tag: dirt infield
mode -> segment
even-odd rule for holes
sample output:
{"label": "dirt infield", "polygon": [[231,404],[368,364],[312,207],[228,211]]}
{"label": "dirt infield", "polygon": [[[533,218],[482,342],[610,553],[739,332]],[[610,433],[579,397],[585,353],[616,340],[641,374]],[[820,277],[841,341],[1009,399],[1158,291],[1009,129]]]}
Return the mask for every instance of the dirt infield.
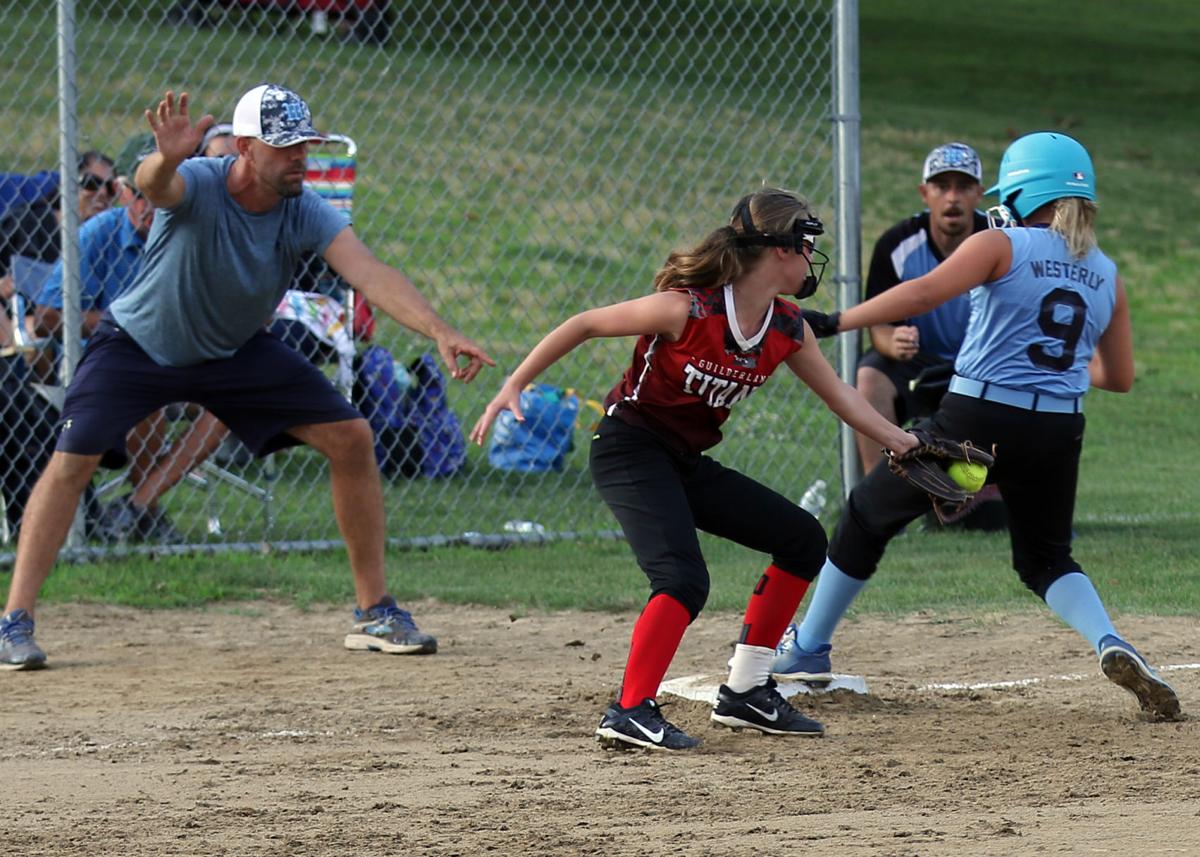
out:
{"label": "dirt infield", "polygon": [[[512,617],[502,610],[423,604],[415,610],[424,628],[440,635],[442,653],[422,658],[344,652],[339,643],[348,621],[345,609],[304,612],[267,604],[184,612],[150,612],[94,606],[44,606],[39,616],[39,639],[52,658],[47,672],[0,674],[0,781],[3,791],[3,851],[10,854],[219,855],[765,855],[789,853],[856,855],[1200,854],[1200,717],[1169,725],[1140,722],[1132,698],[1106,682],[1075,636],[1044,614],[978,619],[915,617],[850,622],[837,640],[835,667],[867,675],[870,696],[839,692],[806,705],[829,728],[825,739],[777,739],[710,728],[703,703],[682,700],[666,710],[672,720],[705,740],[700,750],[677,755],[603,751],[589,737],[619,678],[633,615],[573,613]],[[1160,665],[1200,662],[1195,620],[1123,617],[1118,624]],[[726,614],[702,617],[686,637],[671,676],[721,669],[741,618]],[[1200,670],[1168,672],[1189,711],[1200,710]],[[1042,681],[1003,689],[937,690],[926,685],[1028,679]]]}

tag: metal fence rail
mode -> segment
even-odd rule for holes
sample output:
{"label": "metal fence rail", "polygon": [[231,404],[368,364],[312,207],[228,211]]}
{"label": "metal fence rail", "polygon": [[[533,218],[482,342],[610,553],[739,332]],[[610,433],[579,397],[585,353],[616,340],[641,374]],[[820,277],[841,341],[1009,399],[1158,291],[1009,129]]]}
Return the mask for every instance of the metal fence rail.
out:
{"label": "metal fence rail", "polygon": [[[9,5],[0,24],[6,62],[0,72],[0,130],[6,175],[0,273],[8,274],[2,372],[6,442],[0,452],[7,541],[19,519],[21,501],[51,447],[62,373],[71,371],[77,323],[69,301],[57,317],[43,308],[57,258],[67,296],[83,287],[83,316],[104,303],[87,293],[89,262],[79,238],[104,217],[135,217],[130,193],[108,179],[127,170],[148,109],[169,89],[190,92],[194,112],[228,122],[239,94],[267,80],[289,86],[309,100],[317,126],[348,141],[310,162],[310,184],[350,212],[357,232],[382,259],[404,270],[449,321],[484,345],[500,363],[469,387],[447,382],[447,406],[465,432],[511,368],[550,326],[585,307],[644,294],[669,249],[696,241],[720,222],[736,198],[764,183],[797,189],[810,198],[834,232],[854,222],[835,213],[835,3],[830,0],[786,4],[697,0],[456,3],[413,0],[63,0]],[[124,551],[321,547],[338,543],[322,458],[301,448],[251,462],[230,438],[157,501],[158,514],[123,529],[119,506],[190,428],[205,425],[197,408],[180,406],[127,440],[135,469],[99,476],[85,504],[71,557],[84,559]],[[478,448],[436,467],[443,452],[409,430],[390,433],[385,490],[393,545],[481,544],[612,533],[613,521],[592,490],[585,457],[596,407],[628,363],[632,341],[586,344],[540,379],[579,400],[579,418],[560,470],[532,473],[499,468]],[[783,376],[735,412],[718,456],[797,499],[817,477],[840,486],[839,424],[801,383]],[[415,396],[420,357],[431,345],[378,313],[369,344],[360,325],[351,349],[361,355],[370,343],[387,349]],[[295,285],[339,300],[347,328],[355,310],[319,264]],[[345,355],[328,343],[313,355],[334,378]],[[50,216],[53,236],[26,235],[37,218]],[[831,285],[816,305],[829,309],[837,299]],[[107,159],[76,163],[89,150]]]}

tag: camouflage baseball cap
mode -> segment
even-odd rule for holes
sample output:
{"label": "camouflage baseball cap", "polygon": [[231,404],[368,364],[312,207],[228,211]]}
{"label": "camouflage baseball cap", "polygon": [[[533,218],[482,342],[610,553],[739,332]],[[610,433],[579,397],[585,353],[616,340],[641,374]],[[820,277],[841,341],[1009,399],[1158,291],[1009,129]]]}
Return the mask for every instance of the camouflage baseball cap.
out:
{"label": "camouflage baseball cap", "polygon": [[972,146],[959,142],[952,142],[937,147],[929,153],[924,163],[923,174],[923,182],[935,176],[947,172],[959,172],[967,175],[982,183],[983,174],[980,158]]}
{"label": "camouflage baseball cap", "polygon": [[273,147],[281,148],[305,141],[324,141],[328,137],[314,129],[309,107],[299,95],[284,87],[273,84],[262,84],[252,89],[240,98],[235,108],[232,125],[234,135],[254,137]]}

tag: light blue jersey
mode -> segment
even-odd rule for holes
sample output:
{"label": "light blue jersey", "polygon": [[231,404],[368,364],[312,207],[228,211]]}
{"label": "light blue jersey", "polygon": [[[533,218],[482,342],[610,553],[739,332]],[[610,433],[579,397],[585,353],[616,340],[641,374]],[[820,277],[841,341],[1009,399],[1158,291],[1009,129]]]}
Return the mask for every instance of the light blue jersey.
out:
{"label": "light blue jersey", "polygon": [[110,307],[114,318],[157,364],[181,367],[230,356],[269,320],[288,287],[301,254],[309,251],[320,254],[347,224],[346,216],[306,187],[298,197],[283,199],[269,211],[254,214],[243,209],[226,190],[226,176],[235,159],[196,158],[183,162],[178,169],[185,183],[184,199],[174,208],[157,210],[146,246],[142,269],[131,285]]}
{"label": "light blue jersey", "polygon": [[966,336],[955,365],[956,375],[1013,389],[1066,398],[1080,398],[1089,388],[1088,366],[1098,342],[1112,316],[1116,298],[1117,265],[1096,247],[1081,259],[1072,259],[1062,236],[1047,228],[1018,227],[1002,230],[1012,244],[1012,262],[1009,272],[998,280],[975,287],[969,292],[971,311]]}

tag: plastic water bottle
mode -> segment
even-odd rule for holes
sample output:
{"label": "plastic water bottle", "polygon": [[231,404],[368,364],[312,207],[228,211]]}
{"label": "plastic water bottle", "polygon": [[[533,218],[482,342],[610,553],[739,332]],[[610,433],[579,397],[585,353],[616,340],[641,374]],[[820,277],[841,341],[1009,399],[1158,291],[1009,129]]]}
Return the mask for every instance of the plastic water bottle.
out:
{"label": "plastic water bottle", "polygon": [[547,532],[542,524],[536,522],[523,520],[509,520],[502,525],[505,532],[524,534],[532,534],[543,535]]}
{"label": "plastic water bottle", "polygon": [[403,363],[399,361],[393,361],[393,369],[394,377],[402,395],[408,391],[414,385],[414,378]]}
{"label": "plastic water bottle", "polygon": [[822,479],[816,479],[805,491],[799,503],[800,507],[810,514],[819,519],[827,501],[826,494],[827,482]]}

